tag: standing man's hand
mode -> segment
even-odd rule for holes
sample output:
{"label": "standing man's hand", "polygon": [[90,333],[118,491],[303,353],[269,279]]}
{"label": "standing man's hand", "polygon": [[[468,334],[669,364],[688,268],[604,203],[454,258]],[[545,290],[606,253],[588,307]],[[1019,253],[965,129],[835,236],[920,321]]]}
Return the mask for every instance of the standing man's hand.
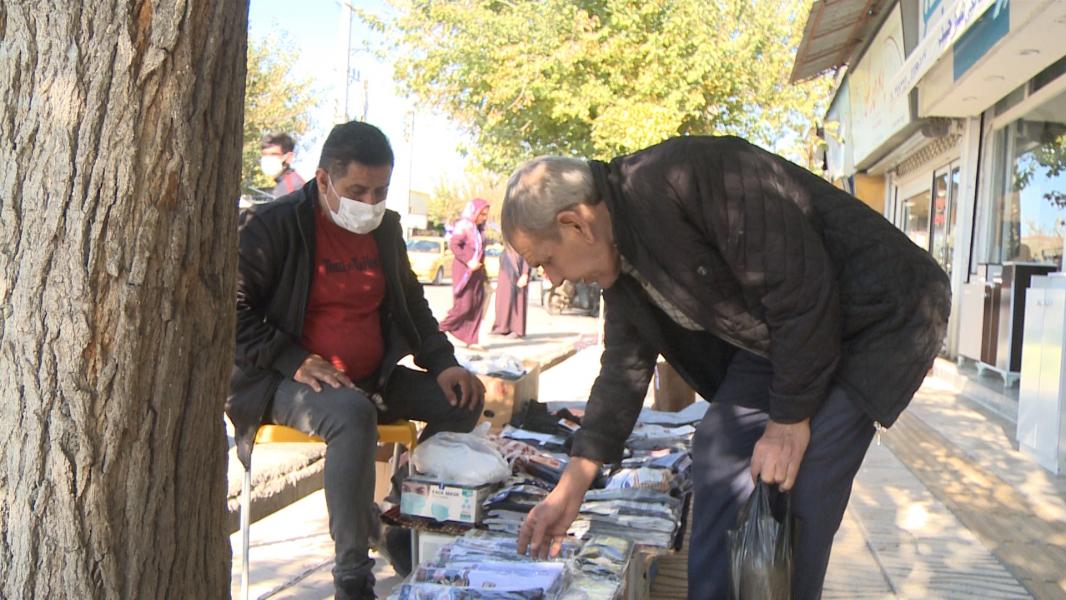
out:
{"label": "standing man's hand", "polygon": [[528,284],[528,276],[524,274],[517,279],[516,286],[519,288],[525,288]]}
{"label": "standing man's hand", "polygon": [[[476,409],[482,405],[484,399],[485,389],[481,381],[473,374],[461,367],[455,366],[445,370],[438,375],[437,380],[451,405],[472,410]],[[460,393],[456,395],[455,387],[459,388]]]}
{"label": "standing man's hand", "polygon": [[517,542],[518,554],[525,555],[528,550],[531,557],[543,559],[549,556],[557,556],[571,524],[578,515],[586,493],[599,471],[601,463],[585,458],[576,456],[571,458],[558,484],[551,493],[528,513],[521,526]]}
{"label": "standing man's hand", "polygon": [[316,392],[321,392],[323,383],[336,389],[342,387],[355,388],[354,384],[344,372],[336,368],[333,364],[316,354],[309,354],[292,377],[295,381],[306,384]]}
{"label": "standing man's hand", "polygon": [[477,271],[482,267],[482,263],[481,263],[475,259],[470,261],[467,265],[470,271]]}
{"label": "standing man's hand", "polygon": [[755,445],[751,465],[752,479],[756,480],[760,475],[764,482],[772,484],[777,483],[782,491],[788,491],[794,485],[799,469],[810,439],[810,419],[805,419],[797,423],[783,424],[769,420],[763,435]]}

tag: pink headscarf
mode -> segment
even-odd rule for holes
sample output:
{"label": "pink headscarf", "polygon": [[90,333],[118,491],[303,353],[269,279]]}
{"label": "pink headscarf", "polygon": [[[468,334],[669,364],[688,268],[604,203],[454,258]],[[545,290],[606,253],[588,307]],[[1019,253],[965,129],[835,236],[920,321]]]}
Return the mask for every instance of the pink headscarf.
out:
{"label": "pink headscarf", "polygon": [[475,198],[468,202],[462,213],[461,219],[470,221],[476,223],[475,219],[480,211],[489,206],[489,201],[479,198]]}
{"label": "pink headscarf", "polygon": [[[473,243],[474,256],[483,259],[483,242],[481,230],[482,226],[477,225],[476,218],[480,211],[489,206],[489,202],[480,198],[474,198],[467,204],[462,213],[460,220],[456,222],[452,235],[467,236]],[[472,271],[467,271],[461,278],[452,284],[455,291],[461,290],[471,278]]]}

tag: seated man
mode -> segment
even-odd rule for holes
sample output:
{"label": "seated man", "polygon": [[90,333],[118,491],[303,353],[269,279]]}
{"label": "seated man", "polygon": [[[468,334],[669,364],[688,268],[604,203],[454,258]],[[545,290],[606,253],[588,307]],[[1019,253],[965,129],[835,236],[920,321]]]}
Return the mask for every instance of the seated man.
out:
{"label": "seated man", "polygon": [[943,341],[950,307],[948,278],[931,256],[873,210],[814,174],[739,138],[679,137],[609,163],[557,157],[537,158],[517,170],[509,182],[502,211],[503,234],[510,244],[557,286],[564,280],[595,282],[604,288],[606,315],[602,363],[571,451],[572,457],[556,489],[528,515],[520,532],[519,547],[541,555],[556,551],[602,463],[617,462],[637,417],[659,354],[702,396],[712,402],[693,439],[693,520],[688,561],[689,599],[708,600],[728,597],[728,534],[757,477],[791,491],[792,509],[801,526],[794,547],[793,599],[819,598],[832,543],[850,496],[852,483],[877,426],[890,427],[920,386]]}
{"label": "seated man", "polygon": [[[249,208],[240,219],[237,303],[236,357],[225,411],[235,425],[239,457],[248,466],[256,430],[263,423],[282,424],[326,440],[324,487],[337,560],[333,571],[337,598],[373,599],[373,561],[368,558],[368,529],[372,513],[377,425],[405,418],[427,422],[423,438],[440,431],[470,431],[480,415],[484,389],[479,380],[457,364],[452,347],[440,331],[409,263],[398,214],[384,208],[395,156],[383,132],[366,123],[352,122],[334,127],[325,143],[314,181],[282,200]],[[409,353],[426,373],[396,365]]]}

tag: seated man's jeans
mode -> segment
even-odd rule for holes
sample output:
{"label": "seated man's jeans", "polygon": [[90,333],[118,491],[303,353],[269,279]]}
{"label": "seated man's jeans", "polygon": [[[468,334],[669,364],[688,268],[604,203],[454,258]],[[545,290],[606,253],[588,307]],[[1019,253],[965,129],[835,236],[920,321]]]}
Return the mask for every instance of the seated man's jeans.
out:
{"label": "seated man's jeans", "polygon": [[336,560],[333,572],[335,580],[372,577],[373,561],[368,558],[368,534],[375,479],[374,461],[376,452],[378,423],[389,423],[403,418],[427,422],[423,438],[440,431],[470,431],[480,417],[481,407],[462,409],[451,406],[433,376],[427,373],[396,366],[383,394],[387,410],[380,414],[373,402],[361,391],[324,385],[321,392],[316,392],[307,385],[291,380],[282,381],[276,392],[267,415],[268,422],[284,425],[323,438],[327,444],[324,471],[324,488],[331,534],[335,543]]}

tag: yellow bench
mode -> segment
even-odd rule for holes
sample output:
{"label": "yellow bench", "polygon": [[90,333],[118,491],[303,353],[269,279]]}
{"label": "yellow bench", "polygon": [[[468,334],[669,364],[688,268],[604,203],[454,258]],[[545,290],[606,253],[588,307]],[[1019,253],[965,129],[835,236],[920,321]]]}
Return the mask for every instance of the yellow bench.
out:
{"label": "yellow bench", "polygon": [[[241,600],[249,600],[250,568],[249,558],[250,550],[250,512],[251,470],[245,469],[241,496],[240,523],[242,546],[241,555],[242,559],[241,590]],[[391,465],[393,475],[399,466],[401,444],[413,449],[417,444],[417,429],[413,422],[402,420],[395,423],[378,425],[378,443],[395,443]],[[261,425],[257,431],[254,444],[277,443],[325,443],[322,439],[316,436],[308,435],[298,430],[283,425]]]}

